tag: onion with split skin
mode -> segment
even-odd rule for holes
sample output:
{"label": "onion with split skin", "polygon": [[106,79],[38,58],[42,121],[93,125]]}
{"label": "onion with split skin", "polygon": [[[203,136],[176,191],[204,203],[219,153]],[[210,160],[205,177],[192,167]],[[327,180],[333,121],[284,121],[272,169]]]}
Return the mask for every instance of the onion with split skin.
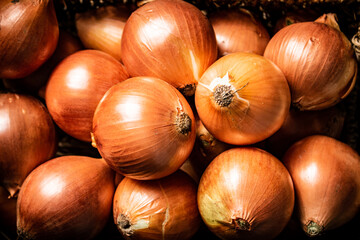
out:
{"label": "onion with split skin", "polygon": [[114,198],[113,207],[113,214],[115,223],[125,239],[167,239],[171,240],[175,239],[182,240],[190,239],[199,229],[201,221],[196,202],[197,186],[193,180],[180,170],[164,178],[157,180],[141,181],[128,178],[124,178],[117,188]]}
{"label": "onion with split skin", "polygon": [[296,197],[296,208],[297,216],[306,234],[310,236],[318,236],[329,230],[337,228],[350,221],[359,212],[360,206],[360,156],[351,147],[340,141],[330,137],[322,135],[314,135],[305,138],[292,145],[286,153],[283,159],[284,164],[288,169],[293,179]]}
{"label": "onion with split skin", "polygon": [[133,12],[126,23],[123,33],[121,45],[122,57],[123,62],[132,77],[141,76],[147,76],[156,77],[168,82],[178,89],[185,95],[193,95],[198,81],[203,73],[217,58],[217,47],[215,35],[212,27],[209,21],[200,10],[193,5],[185,1],[177,0],[156,0],[145,4]]}

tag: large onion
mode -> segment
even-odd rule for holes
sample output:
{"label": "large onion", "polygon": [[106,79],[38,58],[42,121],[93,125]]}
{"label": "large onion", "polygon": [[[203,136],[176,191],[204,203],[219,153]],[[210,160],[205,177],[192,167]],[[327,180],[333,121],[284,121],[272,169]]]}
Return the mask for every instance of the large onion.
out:
{"label": "large onion", "polygon": [[28,174],[36,167],[52,157],[55,153],[57,145],[57,141],[55,127],[49,113],[43,104],[38,100],[32,96],[9,93],[1,93],[0,98],[0,182],[9,192],[11,196],[15,196],[21,185]]}
{"label": "large onion", "polygon": [[17,205],[17,227],[19,236],[24,239],[35,239],[39,240],[44,239],[80,239],[82,240],[94,238],[103,228],[107,222],[111,212],[112,201],[115,190],[114,185],[114,173],[102,159],[93,158],[82,156],[66,156],[53,159],[39,166],[27,177],[19,194]]}
{"label": "large onion", "polygon": [[137,179],[154,179],[164,177],[174,172],[180,168],[190,154],[193,147],[196,135],[195,130],[195,122],[192,110],[183,95],[172,86],[164,81],[156,78],[144,77],[135,77],[124,81],[110,88],[100,102],[95,112],[93,122],[93,134],[96,145],[101,155],[113,169],[125,176]]}
{"label": "large onion", "polygon": [[212,161],[202,176],[200,182],[198,190],[198,206],[203,220],[210,230],[216,235],[222,239],[250,239],[254,240],[259,239],[272,239],[282,231],[290,219],[293,211],[294,203],[294,191],[292,181],[290,175],[285,167],[280,161],[270,154],[257,148],[243,147],[245,148],[233,148],[222,153]]}
{"label": "large onion", "polygon": [[296,198],[296,206],[298,217],[305,232],[310,236],[317,236],[325,231],[340,227],[350,220],[356,215],[360,208],[360,156],[349,146],[331,137],[320,135],[314,135],[305,138],[295,143],[286,153],[283,160],[291,175],[294,183]]}
{"label": "large onion", "polygon": [[274,64],[260,55],[248,53],[233,53],[221,58],[208,68],[200,80],[195,95],[195,102],[197,111],[202,122],[208,131],[218,140],[231,144],[252,144],[263,140],[277,131],[283,123],[288,113],[290,105],[290,94],[289,87],[283,74]]}
{"label": "large onion", "polygon": [[28,0],[15,1],[3,0],[0,3],[1,20],[0,43],[0,78],[21,78],[27,76],[38,68],[49,58],[56,48],[59,34],[59,29],[54,7],[52,0],[44,0],[40,1]]}
{"label": "large onion", "polygon": [[319,18],[314,22],[308,22],[296,23],[282,29],[272,37],[265,50],[264,56],[271,60],[282,70],[285,75],[290,87],[292,100],[292,104],[301,110],[320,110],[334,105],[347,96],[353,88],[355,84],[357,73],[357,64],[351,43],[347,38],[340,30],[335,18],[335,14],[327,14]]}
{"label": "large onion", "polygon": [[176,239],[182,240],[189,239],[196,233],[199,228],[201,221],[197,206],[196,197],[197,188],[195,182],[182,171],[177,171],[171,175],[158,180],[142,181],[126,178],[118,185],[114,198],[113,209],[114,221],[118,229],[126,239],[167,239],[171,240]]}
{"label": "large onion", "polygon": [[176,0],[157,0],[147,3],[133,12],[126,23],[123,33],[121,49],[122,49],[122,59],[131,76],[148,76],[157,77],[166,81],[182,91],[186,95],[193,95],[197,83],[203,73],[217,58],[217,46],[214,32],[210,23],[200,10],[186,1]]}

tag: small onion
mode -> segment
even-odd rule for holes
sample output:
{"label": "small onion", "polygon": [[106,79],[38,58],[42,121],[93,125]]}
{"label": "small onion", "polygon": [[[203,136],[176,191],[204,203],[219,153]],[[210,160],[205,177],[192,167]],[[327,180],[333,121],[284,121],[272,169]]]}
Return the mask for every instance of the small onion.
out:
{"label": "small onion", "polygon": [[259,55],[250,53],[233,53],[221,58],[208,68],[200,80],[195,95],[195,102],[197,111],[200,119],[208,131],[217,139],[225,143],[238,145],[247,144],[252,144],[263,140],[277,131],[283,123],[288,113],[290,105],[290,93],[288,85],[284,76],[280,69],[270,61]]}
{"label": "small onion", "polygon": [[77,139],[84,141],[91,142],[92,121],[94,112],[100,100],[108,89],[112,86],[128,78],[129,76],[124,66],[113,57],[108,54],[98,50],[83,50],[75,53],[64,59],[56,68],[53,72],[47,84],[45,92],[45,98],[48,109],[55,122],[64,132]]}
{"label": "small onion", "polygon": [[178,171],[168,176],[158,180],[142,181],[125,178],[119,185],[115,193],[113,205],[113,211],[114,221],[118,229],[126,239],[167,239],[171,240],[175,239],[182,240],[190,239],[196,233],[200,226],[201,220],[198,210],[196,198],[197,190],[195,182],[182,171]]}
{"label": "small onion", "polygon": [[305,138],[295,143],[286,153],[283,160],[293,179],[296,197],[296,206],[298,217],[303,227],[303,230],[310,236],[317,236],[325,231],[337,228],[349,221],[359,212],[360,206],[360,156],[349,146],[331,137],[320,135],[314,135]]}
{"label": "small onion", "polygon": [[1,93],[0,98],[0,182],[9,192],[12,197],[16,195],[27,175],[37,166],[51,158],[55,153],[57,145],[57,141],[55,127],[49,113],[46,108],[39,100],[32,96],[9,93]]}
{"label": "small onion", "polygon": [[172,86],[164,81],[156,78],[146,77],[134,77],[117,84],[108,90],[95,111],[93,123],[93,134],[96,145],[101,155],[115,171],[125,176],[141,180],[165,177],[180,168],[190,154],[193,147],[196,135],[195,130],[195,122],[192,110],[183,95]]}
{"label": "small onion", "polygon": [[124,7],[112,6],[105,6],[100,8],[84,12],[77,13],[75,17],[75,22],[78,35],[85,47],[100,50],[105,52],[111,55],[118,60],[121,60],[121,40],[124,27],[127,20],[130,15],[130,10]]}
{"label": "small onion", "polygon": [[293,211],[294,203],[294,191],[292,181],[290,175],[284,165],[276,158],[272,155],[264,151],[257,148],[247,147],[241,148],[233,148],[222,153],[212,161],[202,176],[199,184],[198,193],[198,205],[200,213],[204,222],[211,231],[221,239],[249,239],[253,240],[260,239],[273,239],[283,230],[290,219]]}
{"label": "small onion", "polygon": [[217,47],[215,35],[212,27],[209,21],[200,10],[193,5],[184,1],[178,0],[156,0],[145,4],[133,12],[126,23],[123,33],[121,46],[122,52],[122,59],[131,76],[150,76],[159,78],[166,81],[182,91],[186,95],[193,95],[197,83],[203,73],[217,58]]}
{"label": "small onion", "polygon": [[63,156],[51,160],[39,166],[27,177],[19,194],[17,205],[17,226],[19,237],[25,239],[60,239],[92,239],[103,229],[107,222],[111,213],[112,201],[115,190],[114,183],[114,173],[102,159],[80,156]]}
{"label": "small onion", "polygon": [[44,0],[40,1],[28,0],[15,1],[3,0],[0,3],[1,20],[0,43],[0,78],[7,78],[11,79],[24,77],[35,71],[38,68],[51,56],[55,49],[57,44],[59,33],[59,29],[54,7],[52,0]]}
{"label": "small onion", "polygon": [[271,60],[282,70],[285,75],[290,87],[292,100],[292,104],[301,110],[319,110],[327,108],[334,105],[347,96],[351,91],[355,84],[357,73],[357,64],[351,43],[344,34],[340,31],[334,14],[325,14],[314,22],[308,22],[296,23],[282,29],[272,37],[265,50],[264,56]]}
{"label": "small onion", "polygon": [[228,9],[214,12],[209,14],[209,19],[214,29],[219,51],[219,56],[223,56],[235,52],[246,52],[255,53],[261,55],[263,54],[266,46],[270,39],[269,33],[259,20],[255,18],[251,12],[245,9],[239,8],[241,9]]}

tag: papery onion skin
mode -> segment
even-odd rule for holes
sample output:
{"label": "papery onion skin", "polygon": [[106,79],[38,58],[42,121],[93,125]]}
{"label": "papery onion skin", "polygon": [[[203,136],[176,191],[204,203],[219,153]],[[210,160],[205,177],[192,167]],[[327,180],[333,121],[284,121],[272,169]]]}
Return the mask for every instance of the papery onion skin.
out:
{"label": "papery onion skin", "polygon": [[195,102],[197,111],[200,119],[208,131],[217,139],[225,143],[237,145],[253,144],[265,139],[277,131],[283,123],[288,113],[290,106],[290,93],[288,84],[281,70],[275,66],[272,62],[259,55],[250,53],[233,53],[221,58],[208,68],[200,80],[195,95]]}
{"label": "papery onion skin", "polygon": [[139,76],[150,76],[160,78],[181,90],[184,95],[193,95],[197,83],[203,73],[217,58],[217,47],[215,35],[212,27],[209,21],[199,9],[187,2],[176,0],[157,0],[146,4],[134,11],[129,18],[125,26],[121,43],[122,55],[122,59],[129,72],[132,77]]}
{"label": "papery onion skin", "polygon": [[149,77],[134,77],[117,84],[108,90],[99,104],[94,114],[93,127],[94,140],[101,155],[115,171],[125,176],[141,180],[155,179],[167,176],[180,168],[190,154],[196,137],[194,116],[191,108],[182,94],[169,84],[162,80]]}
{"label": "papery onion skin", "polygon": [[325,231],[337,228],[349,221],[359,212],[360,206],[360,157],[351,147],[340,141],[330,137],[322,135],[314,135],[305,138],[295,143],[286,153],[283,159],[285,165],[288,169],[293,179],[296,197],[296,206],[297,216],[305,232],[310,236],[317,236],[321,234]]}
{"label": "papery onion skin", "polygon": [[0,98],[0,182],[9,192],[11,196],[15,196],[20,188],[27,175],[37,166],[51,158],[55,154],[57,147],[57,139],[55,127],[51,117],[45,106],[37,98],[27,95],[8,93],[1,93]]}
{"label": "papery onion skin", "polygon": [[7,78],[12,79],[25,77],[30,74],[42,65],[52,54],[56,47],[59,35],[59,29],[54,7],[52,0],[35,1],[31,0],[23,0],[21,1],[1,1],[0,6],[0,11],[2,15],[1,20],[0,43],[0,78]]}
{"label": "papery onion skin", "polygon": [[168,176],[158,180],[142,181],[125,178],[119,185],[115,193],[113,207],[114,223],[117,225],[118,229],[126,239],[177,239],[181,240],[190,239],[196,233],[200,226],[201,220],[197,206],[196,196],[197,192],[197,188],[195,182],[182,171],[178,171]]}
{"label": "papery onion skin", "polygon": [[250,239],[254,240],[259,239],[273,239],[282,231],[290,219],[293,211],[294,203],[294,193],[293,184],[289,173],[282,163],[272,155],[258,148],[246,147],[241,148],[233,148],[222,153],[213,160],[205,171],[201,178],[198,190],[198,205],[200,213],[204,222],[211,231],[221,239]]}
{"label": "papery onion skin", "polygon": [[115,190],[114,183],[114,173],[103,160],[84,156],[63,156],[51,160],[41,165],[37,168],[27,177],[19,194],[17,206],[17,227],[19,236],[24,239],[35,239],[39,240],[44,239],[92,239],[101,231],[107,222],[111,213],[112,201]]}
{"label": "papery onion skin", "polygon": [[64,59],[56,68],[53,72],[47,84],[45,92],[45,101],[51,115],[58,126],[65,132],[71,136],[82,141],[91,142],[92,121],[94,113],[98,103],[109,88],[117,83],[121,82],[129,77],[128,73],[124,66],[112,56],[99,50],[83,50],[75,53]]}
{"label": "papery onion skin", "polygon": [[236,52],[246,52],[255,53],[261,55],[263,54],[266,46],[270,39],[269,33],[259,20],[255,18],[251,12],[245,9],[239,8],[241,9],[228,9],[214,12],[209,15],[209,19],[214,29],[217,41],[219,52],[219,57]]}
{"label": "papery onion skin", "polygon": [[[357,64],[351,43],[343,33],[339,31],[337,23],[333,21],[334,27],[317,21],[313,22],[305,22],[292,24],[282,29],[272,37],[265,50],[264,56],[271,60],[282,70],[285,75],[290,87],[292,100],[292,104],[301,110],[321,110],[333,106],[347,96],[351,91],[355,84],[357,73]],[[334,15],[327,15],[319,18],[319,20],[326,18],[334,18]]]}

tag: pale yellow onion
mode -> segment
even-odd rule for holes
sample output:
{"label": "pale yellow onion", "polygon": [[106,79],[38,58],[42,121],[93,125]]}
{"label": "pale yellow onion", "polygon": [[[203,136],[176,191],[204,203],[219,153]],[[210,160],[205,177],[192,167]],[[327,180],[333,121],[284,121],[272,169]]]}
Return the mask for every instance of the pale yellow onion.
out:
{"label": "pale yellow onion", "polygon": [[265,49],[264,56],[273,61],[284,73],[291,89],[292,104],[301,110],[320,110],[334,105],[347,96],[353,88],[355,84],[357,73],[357,64],[351,43],[344,34],[340,31],[334,14],[324,15],[314,22],[305,22],[292,24],[282,29],[274,35]]}
{"label": "pale yellow onion", "polygon": [[270,61],[260,55],[248,53],[234,53],[223,57],[216,61],[203,75],[199,82],[195,95],[195,102],[197,111],[202,122],[208,131],[217,139],[226,143],[238,145],[251,144],[261,141],[273,134],[281,127],[288,113],[290,105],[290,93],[288,85],[284,76],[280,69]]}

